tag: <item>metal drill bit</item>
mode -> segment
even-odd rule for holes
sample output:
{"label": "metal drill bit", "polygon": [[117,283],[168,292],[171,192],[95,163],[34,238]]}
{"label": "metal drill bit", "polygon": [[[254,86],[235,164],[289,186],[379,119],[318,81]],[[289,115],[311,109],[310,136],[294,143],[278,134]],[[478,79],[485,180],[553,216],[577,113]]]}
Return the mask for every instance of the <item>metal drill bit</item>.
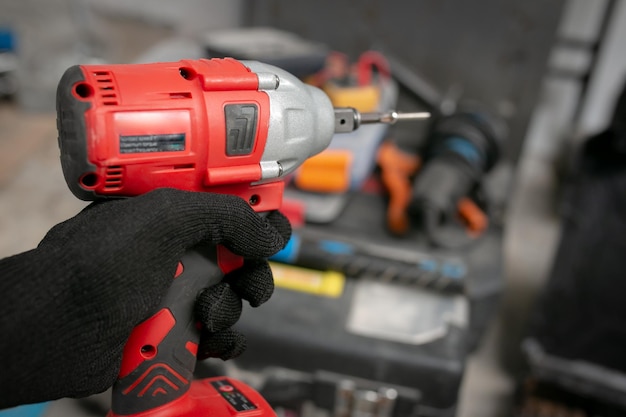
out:
{"label": "metal drill bit", "polygon": [[371,113],[360,113],[360,120],[361,124],[383,123],[388,124],[394,124],[398,121],[417,120],[426,119],[430,117],[430,112],[424,112],[399,113],[395,111],[388,111],[390,112],[382,113],[373,112]]}
{"label": "metal drill bit", "polygon": [[381,112],[370,112],[362,113],[353,108],[334,108],[335,118],[335,133],[345,133],[354,131],[363,124],[374,124],[379,123],[390,124],[394,124],[398,121],[418,120],[427,119],[432,115],[428,112],[419,112],[399,113],[395,111]]}

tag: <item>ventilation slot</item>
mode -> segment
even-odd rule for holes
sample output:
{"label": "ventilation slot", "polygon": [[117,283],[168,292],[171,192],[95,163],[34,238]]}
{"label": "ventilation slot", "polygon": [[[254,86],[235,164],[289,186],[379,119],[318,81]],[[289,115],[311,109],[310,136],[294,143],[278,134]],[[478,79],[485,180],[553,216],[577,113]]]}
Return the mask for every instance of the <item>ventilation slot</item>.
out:
{"label": "ventilation slot", "polygon": [[169,97],[173,99],[185,99],[192,98],[192,96],[191,92],[171,92],[173,93],[169,93]]}
{"label": "ventilation slot", "polygon": [[107,71],[95,71],[93,74],[96,82],[97,94],[101,104],[106,105],[118,105],[119,103],[118,97],[115,88],[111,72]]}
{"label": "ventilation slot", "polygon": [[121,188],[123,184],[123,168],[120,166],[111,166],[107,168],[105,175],[105,185],[104,185],[106,189],[114,189]]}
{"label": "ventilation slot", "polygon": [[191,170],[195,169],[195,164],[191,163],[189,164],[184,164],[174,165],[173,168],[175,170],[187,170],[191,169]]}

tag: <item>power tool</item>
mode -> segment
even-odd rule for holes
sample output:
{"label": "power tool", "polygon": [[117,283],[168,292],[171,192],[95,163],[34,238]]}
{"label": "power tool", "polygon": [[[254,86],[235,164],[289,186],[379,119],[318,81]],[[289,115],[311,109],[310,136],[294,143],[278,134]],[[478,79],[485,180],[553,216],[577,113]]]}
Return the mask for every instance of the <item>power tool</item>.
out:
{"label": "power tool", "polygon": [[[392,123],[401,118],[362,114],[354,109],[334,109],[328,97],[320,90],[277,67],[254,61],[240,61],[230,58],[215,58],[163,63],[87,65],[70,67],[61,78],[57,92],[57,122],[62,169],[69,188],[79,199],[88,200],[136,196],[161,187],[232,194],[243,198],[259,213],[281,208],[285,177],[296,170],[305,160],[326,148],[335,132],[352,131],[362,124],[375,122]],[[192,311],[197,292],[221,280],[221,275],[240,266],[243,260],[221,247],[191,250],[182,258],[172,287],[155,313],[135,328],[125,347],[119,377],[113,387],[111,416],[165,416],[234,415],[245,411],[249,416],[274,415],[268,404],[250,387],[226,377],[193,381],[199,334]]]}

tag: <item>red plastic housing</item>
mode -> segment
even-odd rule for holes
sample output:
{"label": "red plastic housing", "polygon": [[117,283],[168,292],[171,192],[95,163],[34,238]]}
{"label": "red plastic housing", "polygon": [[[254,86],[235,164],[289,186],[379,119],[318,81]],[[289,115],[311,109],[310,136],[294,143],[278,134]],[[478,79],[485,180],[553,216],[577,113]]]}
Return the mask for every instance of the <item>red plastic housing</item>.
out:
{"label": "red plastic housing", "polygon": [[[267,138],[269,119],[269,99],[266,93],[258,90],[258,77],[239,61],[229,58],[132,65],[100,65],[80,66],[85,80],[76,83],[72,90],[76,99],[90,102],[92,106],[84,113],[86,129],[88,161],[96,170],[83,173],[79,180],[81,187],[101,196],[136,196],[162,186],[195,191],[211,191],[238,195],[250,202],[258,212],[280,208],[283,186],[282,181],[254,186],[249,185],[261,179],[260,164]],[[230,104],[249,104],[257,106],[258,114],[253,148],[248,154],[228,156],[226,148],[226,128],[225,107]]]}

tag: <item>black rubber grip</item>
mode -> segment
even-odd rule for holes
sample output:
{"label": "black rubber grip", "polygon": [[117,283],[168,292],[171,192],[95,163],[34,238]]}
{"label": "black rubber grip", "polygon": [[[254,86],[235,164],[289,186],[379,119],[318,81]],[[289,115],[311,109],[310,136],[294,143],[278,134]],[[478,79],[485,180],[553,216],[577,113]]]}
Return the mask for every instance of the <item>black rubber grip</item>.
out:
{"label": "black rubber grip", "polygon": [[80,179],[85,173],[94,172],[96,168],[89,161],[87,153],[87,132],[85,114],[91,107],[91,101],[78,99],[73,93],[76,86],[85,81],[85,77],[80,66],[76,65],[67,69],[63,75],[57,87],[56,100],[58,142],[63,173],[68,186],[74,195],[80,199],[88,201],[94,200],[98,197],[91,191],[86,190],[80,187]]}
{"label": "black rubber grip", "polygon": [[[142,362],[130,373],[117,380],[113,387],[112,410],[115,415],[134,415],[167,404],[183,396],[188,390],[192,381],[197,356],[189,348],[199,344],[200,331],[194,316],[194,307],[198,293],[202,290],[218,283],[223,275],[216,263],[216,248],[204,248],[188,252],[181,260],[183,272],[175,278],[171,287],[154,315],[136,327],[134,332],[141,332],[130,336],[129,343],[135,337],[146,341],[147,345],[138,344],[133,348],[146,350],[143,354],[151,357]],[[148,334],[163,332],[163,321],[154,320],[156,315],[172,316],[176,322],[157,346],[150,345]],[[123,363],[131,358],[124,356]]]}

